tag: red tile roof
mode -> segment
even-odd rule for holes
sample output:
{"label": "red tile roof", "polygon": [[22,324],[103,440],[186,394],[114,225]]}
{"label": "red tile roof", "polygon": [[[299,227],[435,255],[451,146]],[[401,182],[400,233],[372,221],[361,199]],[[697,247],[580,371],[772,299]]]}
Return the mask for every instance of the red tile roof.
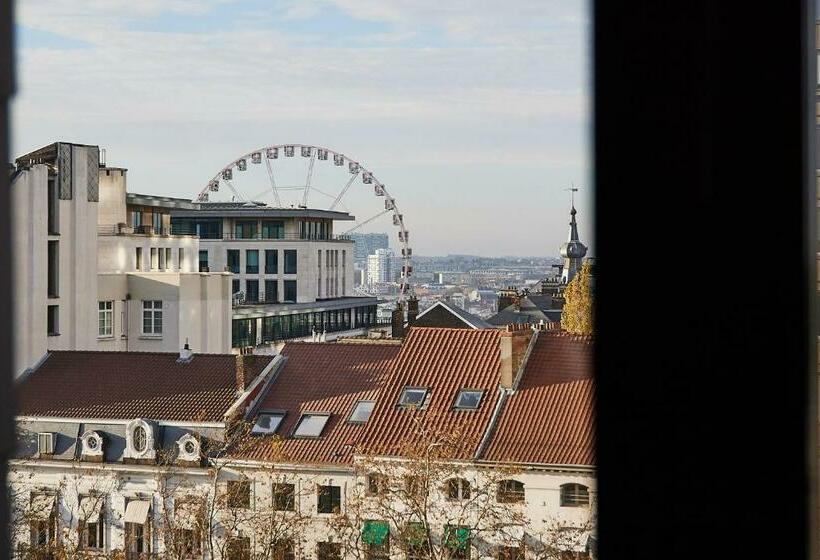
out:
{"label": "red tile roof", "polygon": [[[460,458],[471,458],[477,449],[499,395],[500,355],[500,329],[473,330],[452,328],[428,328],[412,327],[394,364],[393,371],[380,396],[367,427],[364,451],[376,454],[395,455],[401,453],[401,447],[419,430],[413,419],[420,421],[424,427],[440,434],[458,434],[462,445],[454,454]],[[429,387],[429,401],[425,410],[412,410],[397,406],[403,389],[407,387]],[[466,388],[484,390],[478,410],[454,410],[453,406],[459,390]]]}
{"label": "red tile roof", "polygon": [[481,458],[486,460],[550,464],[594,465],[594,401],[593,368],[593,338],[556,332],[541,332],[529,358],[517,391],[507,398],[498,419],[490,441]]}
{"label": "red tile roof", "polygon": [[[285,344],[282,354],[288,358],[258,410],[285,410],[287,413],[275,436],[251,436],[251,443],[241,454],[249,459],[312,463],[317,464],[351,462],[351,448],[345,444],[359,444],[366,427],[374,422],[372,414],[367,425],[352,424],[347,421],[358,400],[378,400],[379,389],[389,374],[392,362],[402,347],[397,345],[357,343],[349,344],[341,342],[324,344],[294,342]],[[320,437],[315,439],[295,439],[288,437],[303,412],[328,412],[332,414]]]}
{"label": "red tile roof", "polygon": [[[18,415],[82,418],[119,419],[143,418],[173,421],[221,421],[225,413],[236,400],[236,355],[196,354],[189,363],[177,363],[178,353],[65,351],[53,351],[39,368],[25,378],[17,388]],[[249,385],[272,360],[273,356],[246,356],[245,387]]]}

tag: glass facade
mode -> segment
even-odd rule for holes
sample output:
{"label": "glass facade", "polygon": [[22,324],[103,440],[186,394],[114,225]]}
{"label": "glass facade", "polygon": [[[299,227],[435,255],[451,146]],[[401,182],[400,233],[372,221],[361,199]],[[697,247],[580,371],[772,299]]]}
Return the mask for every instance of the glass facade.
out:
{"label": "glass facade", "polygon": [[297,274],[297,250],[284,250],[284,274]]}
{"label": "glass facade", "polygon": [[240,239],[253,239],[257,238],[257,223],[254,219],[253,221],[237,221],[235,224],[235,238]]}
{"label": "glass facade", "polygon": [[218,239],[222,238],[222,219],[182,218],[171,217],[171,232],[175,235],[197,235],[203,239]]}
{"label": "glass facade", "polygon": [[246,274],[258,274],[259,270],[259,250],[246,250]]}
{"label": "glass facade", "polygon": [[374,326],[376,321],[376,306],[369,306],[317,312],[312,312],[268,317],[262,318],[262,343],[300,337],[310,336],[315,326],[316,331],[335,332],[353,329],[352,318],[356,318],[355,328]]}
{"label": "glass facade", "polygon": [[232,343],[233,347],[256,346],[256,341],[257,323],[256,319],[236,319],[232,321]]}

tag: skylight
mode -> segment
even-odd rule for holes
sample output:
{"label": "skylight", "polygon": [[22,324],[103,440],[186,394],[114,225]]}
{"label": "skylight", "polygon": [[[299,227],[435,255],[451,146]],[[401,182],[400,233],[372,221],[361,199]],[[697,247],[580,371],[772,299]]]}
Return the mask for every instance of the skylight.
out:
{"label": "skylight", "polygon": [[427,388],[408,388],[410,387],[404,389],[399,401],[399,405],[404,406],[422,406],[424,402],[427,392]]}
{"label": "skylight", "polygon": [[367,422],[375,406],[375,401],[367,401],[363,400],[357,402],[349,419],[349,422],[354,423],[363,423]]}
{"label": "skylight", "polygon": [[319,437],[331,415],[324,413],[307,413],[302,415],[293,433],[293,437]]}
{"label": "skylight", "polygon": [[257,435],[272,434],[276,432],[282,421],[285,415],[284,413],[263,413],[258,416],[256,422],[253,427],[251,433]]}
{"label": "skylight", "polygon": [[483,394],[483,390],[463,389],[458,393],[454,407],[460,409],[477,409]]}

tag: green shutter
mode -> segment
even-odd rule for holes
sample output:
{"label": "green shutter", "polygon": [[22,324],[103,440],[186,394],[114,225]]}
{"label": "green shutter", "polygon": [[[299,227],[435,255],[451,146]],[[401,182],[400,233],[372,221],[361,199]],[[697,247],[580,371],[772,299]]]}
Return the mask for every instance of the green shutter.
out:
{"label": "green shutter", "polygon": [[389,526],[386,521],[370,520],[365,520],[362,530],[362,539],[364,543],[375,545],[383,545],[389,534]]}
{"label": "green shutter", "polygon": [[444,535],[444,543],[446,547],[460,550],[464,550],[468,547],[470,535],[470,529],[467,527],[446,525]]}

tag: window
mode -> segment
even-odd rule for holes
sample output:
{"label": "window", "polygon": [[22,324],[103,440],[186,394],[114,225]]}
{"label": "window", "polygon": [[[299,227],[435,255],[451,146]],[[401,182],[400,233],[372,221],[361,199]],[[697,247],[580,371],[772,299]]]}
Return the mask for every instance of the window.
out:
{"label": "window", "polygon": [[276,483],[272,487],[273,499],[273,509],[276,511],[294,511],[294,484]]}
{"label": "window", "polygon": [[478,408],[479,403],[483,394],[483,390],[462,389],[458,393],[454,407],[457,409],[473,410]]}
{"label": "window", "polygon": [[236,293],[240,292],[240,280],[238,279],[233,279],[232,282],[232,294],[236,294]]}
{"label": "window", "polygon": [[244,480],[233,480],[227,482],[227,504],[229,508],[250,508],[250,481]]}
{"label": "window", "polygon": [[47,308],[47,332],[48,336],[59,336],[59,306],[55,305],[49,305]]}
{"label": "window", "polygon": [[[173,264],[172,249],[170,248],[165,248],[164,250],[165,252],[166,269],[171,270],[173,269]],[[159,250],[162,251],[162,249]]]}
{"label": "window", "polygon": [[297,274],[297,250],[284,250],[284,274]]}
{"label": "window", "polygon": [[525,501],[525,495],[524,486],[522,482],[515,480],[503,480],[498,483],[497,496],[497,501],[500,503],[520,503]]}
{"label": "window", "polygon": [[191,528],[176,528],[174,531],[174,543],[176,551],[176,558],[183,559],[201,558],[201,550],[199,534],[198,530]]}
{"label": "window", "polygon": [[275,433],[284,418],[284,413],[261,413],[257,418],[251,432],[253,434],[263,435]]}
{"label": "window", "polygon": [[37,494],[31,496],[31,501],[27,516],[30,520],[30,531],[31,545],[37,547],[45,547],[54,543],[56,536],[56,507],[55,509],[56,497],[54,494]]}
{"label": "window", "polygon": [[466,479],[460,478],[451,478],[446,483],[446,494],[448,500],[462,500],[470,498],[470,483]]}
{"label": "window", "polygon": [[48,256],[47,294],[49,298],[55,298],[59,297],[59,241],[48,241]]}
{"label": "window", "polygon": [[113,301],[100,301],[98,304],[98,337],[113,337]]}
{"label": "window", "polygon": [[151,270],[155,270],[158,269],[158,260],[157,249],[155,248],[151,248],[150,251],[150,266]]}
{"label": "window", "polygon": [[587,486],[575,483],[561,485],[560,490],[560,505],[563,507],[570,507],[589,506],[589,494]]}
{"label": "window", "polygon": [[264,296],[265,302],[269,303],[273,303],[278,302],[278,280],[265,280],[265,292]]}
{"label": "window", "polygon": [[158,269],[163,271],[166,267],[166,256],[165,252],[163,248],[159,248],[158,251]]}
{"label": "window", "polygon": [[143,301],[143,334],[148,335],[162,335],[162,301],[156,300],[152,301]]}
{"label": "window", "polygon": [[502,546],[500,545],[496,547],[496,560],[525,560],[523,548],[519,547]]}
{"label": "window", "polygon": [[470,558],[470,527],[447,525],[444,528],[443,543],[444,547],[448,549],[450,559],[455,559],[464,560]]}
{"label": "window", "polygon": [[152,214],[152,220],[153,232],[156,234],[160,234],[162,230],[162,215],[155,211]]}
{"label": "window", "polygon": [[135,269],[140,272],[143,268],[143,250],[140,246],[135,249]]}
{"label": "window", "polygon": [[209,272],[208,251],[206,250],[200,250],[198,254],[199,254],[199,264],[198,268],[200,272]]}
{"label": "window", "polygon": [[59,200],[57,184],[57,176],[51,175],[48,179],[48,200],[47,204],[48,218],[48,235],[59,235]]}
{"label": "window", "polygon": [[142,226],[142,211],[131,211],[131,224],[135,231]]}
{"label": "window", "polygon": [[362,529],[362,541],[366,546],[366,560],[388,560],[390,551],[389,547],[390,541],[390,532],[388,522],[379,520],[365,520]]}
{"label": "window", "polygon": [[341,543],[323,542],[317,542],[317,560],[341,560]]}
{"label": "window", "polygon": [[147,446],[147,432],[143,426],[136,426],[133,431],[133,447],[136,452],[141,453],[145,451]]}
{"label": "window", "polygon": [[278,250],[265,250],[265,274],[278,274]]}
{"label": "window", "polygon": [[246,274],[258,274],[259,270],[259,250],[246,250]]}
{"label": "window", "polygon": [[295,547],[293,541],[290,539],[279,539],[275,541],[274,540],[272,560],[295,560]]}
{"label": "window", "polygon": [[238,239],[253,239],[257,238],[257,222],[245,220],[246,221],[237,221],[235,225],[235,237]]}
{"label": "window", "polygon": [[387,476],[381,473],[372,472],[367,475],[367,494],[371,496],[378,496],[387,495],[389,488],[389,480]]}
{"label": "window", "polygon": [[257,302],[259,299],[259,280],[246,280],[246,289],[245,300],[249,302]]}
{"label": "window", "polygon": [[357,402],[349,419],[349,422],[354,423],[363,423],[367,422],[375,406],[375,401],[362,400]]}
{"label": "window", "polygon": [[226,550],[227,560],[250,560],[250,537],[233,537],[228,540]]}
{"label": "window", "polygon": [[426,529],[422,523],[416,522],[411,522],[405,525],[404,538],[404,544],[408,560],[427,560],[430,558],[429,543]]}
{"label": "window", "polygon": [[150,501],[146,500],[130,500],[126,505],[125,513],[123,520],[125,527],[125,534],[126,556],[127,560],[136,560],[146,553],[150,552],[151,535],[150,534]]}
{"label": "window", "polygon": [[80,547],[88,549],[101,550],[105,548],[105,517],[103,509],[104,496],[96,495],[82,496],[79,501],[80,511],[80,520],[79,524],[80,534]]}
{"label": "window", "polygon": [[425,481],[419,476],[409,475],[404,477],[405,491],[409,497],[418,498],[422,498],[425,494]]}
{"label": "window", "polygon": [[317,512],[327,514],[340,512],[341,495],[339,486],[327,485],[322,486],[318,486],[317,503]]}
{"label": "window", "polygon": [[185,257],[185,251],[183,248],[179,248],[178,251],[178,271],[183,272],[186,266]]}
{"label": "window", "polygon": [[227,262],[228,270],[234,274],[238,274],[240,270],[240,250],[228,249],[227,252]]}
{"label": "window", "polygon": [[326,413],[321,414],[309,413],[305,413],[300,418],[292,435],[296,438],[303,437],[320,437],[325,426],[330,417],[330,415]]}
{"label": "window", "polygon": [[262,237],[266,239],[284,239],[284,221],[262,221]]}
{"label": "window", "polygon": [[53,454],[53,444],[54,438],[52,433],[38,433],[38,453],[41,455],[48,455]]}
{"label": "window", "polygon": [[284,302],[289,303],[297,303],[297,282],[294,280],[284,280]]}
{"label": "window", "polygon": [[427,388],[418,388],[406,387],[403,391],[399,401],[399,405],[407,407],[414,406],[418,407],[423,406],[427,392]]}

